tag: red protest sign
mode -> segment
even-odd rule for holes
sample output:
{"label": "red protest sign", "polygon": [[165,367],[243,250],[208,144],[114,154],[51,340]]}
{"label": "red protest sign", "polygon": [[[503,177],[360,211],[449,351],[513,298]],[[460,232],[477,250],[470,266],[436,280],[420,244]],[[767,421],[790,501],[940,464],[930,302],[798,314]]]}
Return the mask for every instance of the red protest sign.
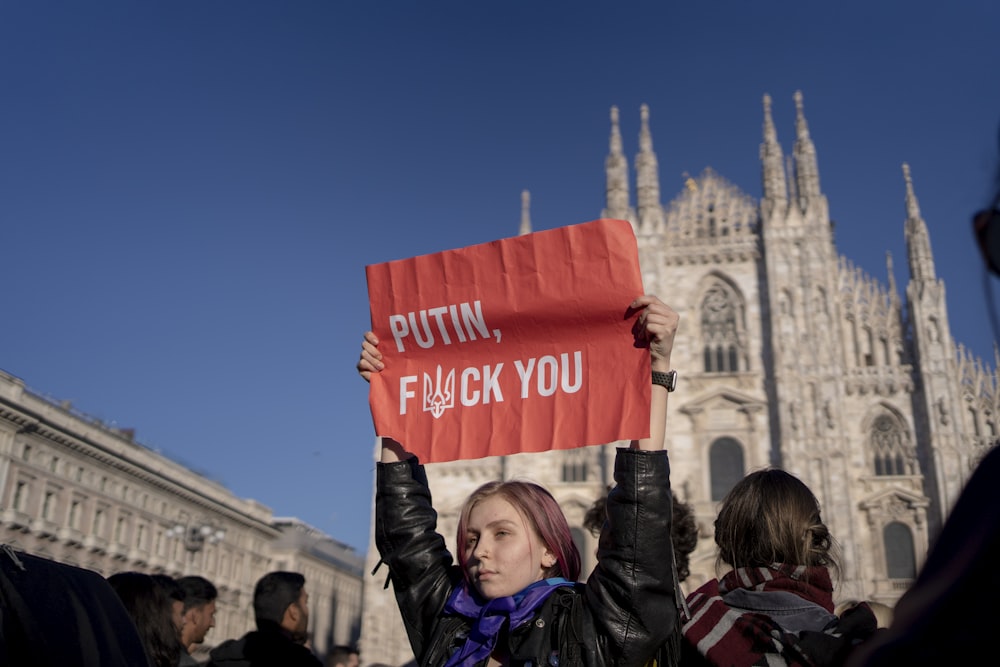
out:
{"label": "red protest sign", "polygon": [[394,438],[426,463],[576,447],[644,437],[649,435],[650,366],[648,350],[636,347],[632,329],[635,318],[625,316],[630,302],[643,292],[635,237],[631,225],[623,220],[598,220],[464,248],[366,267],[373,332],[378,335],[386,369],[372,375],[369,398],[376,434]]}

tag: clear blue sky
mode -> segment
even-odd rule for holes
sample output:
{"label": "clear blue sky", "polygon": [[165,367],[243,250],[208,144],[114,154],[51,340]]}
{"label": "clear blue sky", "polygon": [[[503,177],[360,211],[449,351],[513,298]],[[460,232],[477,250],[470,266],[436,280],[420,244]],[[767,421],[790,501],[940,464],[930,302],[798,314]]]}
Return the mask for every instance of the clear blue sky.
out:
{"label": "clear blue sky", "polygon": [[620,106],[627,155],[636,154],[640,103],[648,103],[665,204],[681,191],[684,175],[711,167],[752,195],[760,196],[761,96],[770,92],[779,136],[787,155],[794,137],[793,91],[801,88],[840,251],[885,283],[885,251],[892,252],[901,289],[906,280],[902,162],[909,161],[940,275],[947,283],[953,336],[990,361],[993,346],[968,219],[985,202],[997,166],[1000,117],[1000,4],[990,0],[942,2],[413,2],[279,1],[61,2],[0,0],[0,251],[4,300],[0,316],[0,366],[35,390],[120,427],[135,427],[139,440],[285,515],[295,515],[362,551],[367,546],[374,437],[364,384],[354,372],[361,332],[369,326],[364,265],[493,240],[517,233],[522,189],[531,190],[533,226],[544,229],[596,219],[603,207],[609,107]]}

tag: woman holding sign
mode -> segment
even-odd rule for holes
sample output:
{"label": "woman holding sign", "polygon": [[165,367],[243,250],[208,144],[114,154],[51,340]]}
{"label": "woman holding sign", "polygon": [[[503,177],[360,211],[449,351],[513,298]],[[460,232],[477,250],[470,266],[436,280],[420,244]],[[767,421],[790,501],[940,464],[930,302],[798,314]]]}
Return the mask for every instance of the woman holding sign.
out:
{"label": "woman holding sign", "polygon": [[[458,525],[458,566],[436,530],[436,519],[423,467],[397,441],[383,437],[376,489],[376,544],[389,574],[414,654],[421,667],[524,665],[560,667],[618,665],[640,667],[657,654],[660,667],[676,662],[678,588],[674,579],[670,527],[672,511],[668,461],[664,445],[669,380],[651,387],[650,436],[618,450],[615,465],[616,486],[607,499],[607,520],[600,536],[597,566],[585,584],[576,583],[581,562],[565,517],[553,497],[539,485],[521,481],[493,482],[480,487],[465,502]],[[669,377],[671,352],[679,317],[656,296],[643,295],[628,305],[638,315],[634,329],[637,342],[649,349],[654,379]],[[392,361],[383,357],[375,334],[366,332],[357,369],[366,381]]]}

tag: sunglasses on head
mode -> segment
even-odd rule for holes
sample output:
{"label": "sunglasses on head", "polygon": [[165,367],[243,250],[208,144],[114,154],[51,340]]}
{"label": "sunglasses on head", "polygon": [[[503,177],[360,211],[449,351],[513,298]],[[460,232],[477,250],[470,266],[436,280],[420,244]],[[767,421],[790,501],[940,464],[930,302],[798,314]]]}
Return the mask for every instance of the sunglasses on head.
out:
{"label": "sunglasses on head", "polygon": [[977,243],[985,263],[990,272],[1000,277],[1000,209],[996,205],[992,208],[981,210],[973,216],[973,228]]}

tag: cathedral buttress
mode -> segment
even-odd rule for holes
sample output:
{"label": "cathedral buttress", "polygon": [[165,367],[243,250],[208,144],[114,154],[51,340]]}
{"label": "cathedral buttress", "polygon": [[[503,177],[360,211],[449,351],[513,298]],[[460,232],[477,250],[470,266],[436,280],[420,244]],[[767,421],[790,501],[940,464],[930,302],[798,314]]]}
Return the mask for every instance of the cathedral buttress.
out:
{"label": "cathedral buttress", "polygon": [[[761,227],[768,316],[762,322],[771,360],[766,388],[772,420],[772,439],[780,452],[777,463],[802,476],[813,489],[833,488],[833,480],[847,476],[850,447],[850,431],[843,422],[845,414],[845,349],[843,337],[838,334],[842,317],[838,287],[838,265],[826,200],[820,189],[817,157],[803,112],[801,92],[795,92],[796,136],[792,153],[794,169],[784,170],[784,159],[771,114],[770,97],[764,97],[763,139],[760,152],[762,175]],[[847,498],[824,493],[833,516],[850,515]],[[847,539],[853,536],[847,522],[835,528]]]}
{"label": "cathedral buttress", "polygon": [[[962,396],[956,392],[958,372],[955,349],[950,330],[943,281],[936,277],[929,235],[914,190],[909,166],[903,163],[903,172],[906,188],[906,220],[904,229],[910,272],[910,278],[906,291],[911,331],[912,358],[917,364],[916,374],[921,380],[914,395],[914,420],[920,420],[915,431],[922,436],[923,442],[917,442],[926,495],[936,499],[935,508],[950,508],[960,490],[959,486],[947,481],[965,479],[965,470],[973,461],[975,444],[968,435],[976,431],[970,423],[966,429],[966,420],[976,420],[976,415],[967,412]],[[932,527],[936,528],[942,516],[931,516]]]}

